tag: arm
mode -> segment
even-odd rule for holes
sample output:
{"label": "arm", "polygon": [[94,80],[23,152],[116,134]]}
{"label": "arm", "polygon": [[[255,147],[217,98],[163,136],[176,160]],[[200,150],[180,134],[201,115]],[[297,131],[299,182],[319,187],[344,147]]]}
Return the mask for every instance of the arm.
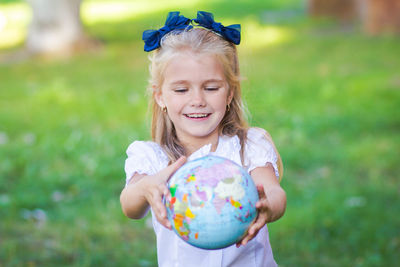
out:
{"label": "arm", "polygon": [[250,173],[257,188],[259,195],[260,200],[256,203],[256,207],[258,211],[257,218],[249,228],[246,236],[242,240],[237,243],[237,247],[246,244],[257,235],[258,231],[267,223],[275,221],[282,217],[285,211],[286,207],[286,193],[281,187],[277,178],[275,175],[274,169],[270,163],[265,166],[256,168]]}
{"label": "arm", "polygon": [[122,190],[120,197],[121,206],[124,214],[128,217],[134,219],[140,219],[146,214],[150,206],[151,206],[158,221],[167,228],[171,227],[166,215],[166,209],[162,201],[162,197],[169,194],[166,184],[172,174],[185,162],[186,158],[182,157],[174,163],[154,175],[145,175],[135,174],[129,182],[127,186]]}
{"label": "arm", "polygon": [[140,219],[144,217],[148,210],[149,205],[146,199],[142,193],[144,192],[143,188],[146,188],[146,181],[141,178],[147,179],[147,176],[135,173],[132,177],[128,184],[122,191],[120,196],[120,200],[123,213],[128,217],[132,219]]}

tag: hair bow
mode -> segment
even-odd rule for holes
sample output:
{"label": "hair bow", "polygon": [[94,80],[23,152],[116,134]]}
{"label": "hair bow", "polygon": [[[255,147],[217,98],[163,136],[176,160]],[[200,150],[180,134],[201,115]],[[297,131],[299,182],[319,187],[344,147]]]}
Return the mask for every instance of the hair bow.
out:
{"label": "hair bow", "polygon": [[142,39],[145,43],[144,47],[144,51],[148,52],[160,47],[160,43],[163,36],[170,32],[174,30],[183,30],[187,28],[189,29],[193,27],[188,24],[192,21],[182,15],[179,15],[180,12],[169,12],[164,26],[157,30],[147,30],[143,32]]}
{"label": "hair bow", "polygon": [[241,36],[240,35],[240,31],[241,29],[240,24],[235,24],[224,27],[221,23],[214,22],[214,18],[212,13],[202,11],[198,11],[196,19],[193,19],[194,22],[203,27],[211,30],[219,34],[227,40],[237,45],[240,43]]}

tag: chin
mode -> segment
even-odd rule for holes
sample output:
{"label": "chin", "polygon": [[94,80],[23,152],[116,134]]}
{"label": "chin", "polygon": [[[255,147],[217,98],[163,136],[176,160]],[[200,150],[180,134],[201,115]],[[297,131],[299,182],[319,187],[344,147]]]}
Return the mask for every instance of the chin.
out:
{"label": "chin", "polygon": [[211,136],[217,132],[218,131],[213,130],[215,131],[211,131],[197,132],[191,133],[192,136],[198,138],[207,138]]}

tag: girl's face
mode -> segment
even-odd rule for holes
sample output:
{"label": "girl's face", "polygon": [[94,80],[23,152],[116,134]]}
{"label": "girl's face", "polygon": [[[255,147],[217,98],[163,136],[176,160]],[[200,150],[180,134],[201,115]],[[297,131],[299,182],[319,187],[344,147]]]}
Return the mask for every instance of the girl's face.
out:
{"label": "girl's face", "polygon": [[224,116],[226,109],[232,98],[224,75],[222,66],[215,56],[211,55],[196,55],[190,52],[183,52],[171,59],[165,70],[163,83],[160,90],[154,94],[156,100],[159,105],[167,108],[168,115],[175,127],[177,135],[180,141],[186,144],[200,139],[204,142],[210,142],[218,137],[219,124]]}

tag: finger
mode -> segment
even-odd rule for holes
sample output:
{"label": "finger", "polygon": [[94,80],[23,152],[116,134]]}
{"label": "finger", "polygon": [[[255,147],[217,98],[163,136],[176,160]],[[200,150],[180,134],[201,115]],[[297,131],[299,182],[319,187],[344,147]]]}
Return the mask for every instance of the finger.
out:
{"label": "finger", "polygon": [[163,179],[164,177],[165,182],[169,180],[170,176],[183,165],[186,161],[186,157],[182,156],[175,162],[164,169],[164,173]]}
{"label": "finger", "polygon": [[268,201],[265,199],[260,199],[260,200],[256,202],[256,208],[259,210],[263,208],[268,208]]}
{"label": "finger", "polygon": [[162,225],[169,229],[171,229],[171,225],[169,221],[167,216],[167,212],[165,207],[163,204],[160,208],[160,221]]}
{"label": "finger", "polygon": [[[246,233],[241,239],[242,240],[239,240],[236,244],[236,246],[237,248],[241,246],[241,245],[245,245],[244,241],[248,239],[248,236],[249,234],[247,230]],[[247,244],[247,241],[246,242]]]}
{"label": "finger", "polygon": [[[247,243],[249,239],[249,235],[252,235],[254,232],[254,230],[252,230],[252,226],[254,225],[256,221],[255,221],[254,221],[247,230],[245,234],[240,241],[237,242],[236,245],[237,248],[241,246],[242,245],[248,244]],[[256,220],[259,218],[257,216],[257,219]]]}
{"label": "finger", "polygon": [[159,213],[161,218],[163,218],[163,219],[167,217],[167,212],[165,206],[160,202],[158,203],[157,204]]}
{"label": "finger", "polygon": [[153,210],[155,214],[158,221],[164,226],[169,229],[171,229],[171,226],[169,221],[167,217],[167,213],[166,209],[164,205],[161,201],[156,201],[158,202],[154,203]]}
{"label": "finger", "polygon": [[248,233],[248,232],[247,230],[245,234],[238,242],[237,240],[236,247],[239,248],[242,244],[243,240],[247,237]]}
{"label": "finger", "polygon": [[253,238],[254,238],[254,235],[251,235],[250,234],[246,235],[239,243],[239,246],[236,247],[238,247],[242,245],[244,246],[245,245]]}
{"label": "finger", "polygon": [[266,196],[263,185],[258,184],[257,186],[258,196],[259,194],[259,199],[263,199],[267,197]]}
{"label": "finger", "polygon": [[160,224],[169,229],[172,229],[171,225],[169,221],[166,217],[161,217],[156,215],[157,220]]}
{"label": "finger", "polygon": [[264,216],[261,217],[263,218],[260,218],[250,227],[248,232],[250,236],[251,235],[256,235],[261,228],[263,228],[266,223]]}
{"label": "finger", "polygon": [[162,197],[165,196],[163,197],[167,197],[167,196],[169,193],[169,189],[167,185],[165,184],[160,184],[159,187],[160,192],[162,193]]}
{"label": "finger", "polygon": [[243,245],[245,245],[251,240],[252,236],[250,235],[248,235],[242,240],[241,245],[245,246]]}
{"label": "finger", "polygon": [[159,193],[155,193],[153,197],[153,205],[156,210],[159,217],[164,218],[166,217],[166,209],[163,202],[161,192],[157,192]]}
{"label": "finger", "polygon": [[171,201],[171,193],[168,187],[164,185],[163,186],[163,190],[162,188],[163,196],[164,196],[163,203],[165,204],[166,201]]}
{"label": "finger", "polygon": [[167,217],[158,217],[158,221],[165,227],[169,229],[171,229],[171,225]]}
{"label": "finger", "polygon": [[162,200],[162,192],[161,192],[159,187],[155,187],[154,190],[153,190],[150,192],[149,203],[153,210],[156,214],[157,215],[161,214],[163,205]]}
{"label": "finger", "polygon": [[177,170],[186,162],[186,158],[185,156],[181,156],[178,160],[169,166],[169,173],[170,175],[174,173]]}
{"label": "finger", "polygon": [[259,215],[257,218],[251,225],[247,231],[246,235],[243,237],[241,241],[240,241],[236,244],[238,248],[240,245],[244,245],[246,244],[257,235],[261,228],[263,228],[266,223],[266,218],[264,215],[260,214]]}
{"label": "finger", "polygon": [[165,207],[162,200],[162,192],[160,187],[156,186],[157,187],[152,187],[154,188],[147,193],[149,193],[147,197],[146,198],[148,202],[152,209],[157,221],[165,227],[171,229],[171,226],[167,218],[166,208]]}
{"label": "finger", "polygon": [[241,245],[245,245],[257,235],[259,231],[262,227],[260,224],[254,224],[256,225],[252,225],[247,233],[247,235],[240,241],[239,246]]}
{"label": "finger", "polygon": [[267,199],[264,189],[265,188],[261,185],[257,185],[257,189],[259,197],[259,201],[257,201],[256,206],[257,209],[259,209],[263,207],[264,206],[265,208],[268,204]]}

